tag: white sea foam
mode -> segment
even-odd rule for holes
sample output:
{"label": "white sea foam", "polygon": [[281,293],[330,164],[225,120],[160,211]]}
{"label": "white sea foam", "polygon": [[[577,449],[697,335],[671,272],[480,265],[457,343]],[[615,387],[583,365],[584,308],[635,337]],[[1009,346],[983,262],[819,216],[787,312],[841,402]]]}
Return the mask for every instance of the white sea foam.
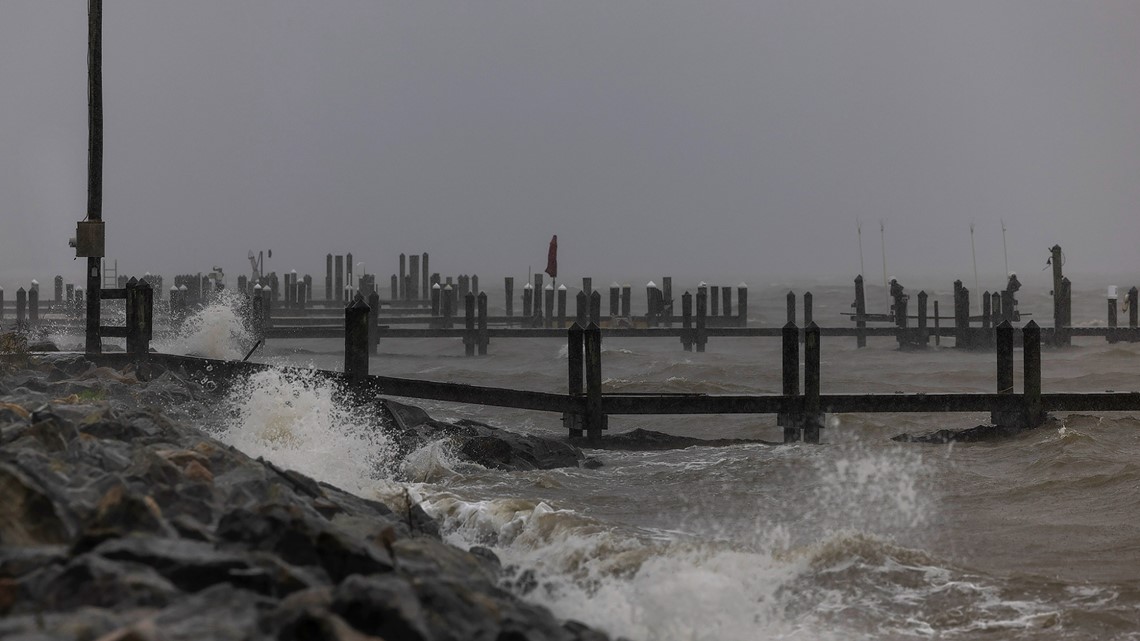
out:
{"label": "white sea foam", "polygon": [[215,295],[214,302],[189,316],[178,331],[170,337],[154,341],[155,348],[160,352],[198,356],[210,358],[234,360],[243,358],[245,349],[252,345],[253,339],[242,317],[241,306],[243,302],[241,297],[226,290]]}

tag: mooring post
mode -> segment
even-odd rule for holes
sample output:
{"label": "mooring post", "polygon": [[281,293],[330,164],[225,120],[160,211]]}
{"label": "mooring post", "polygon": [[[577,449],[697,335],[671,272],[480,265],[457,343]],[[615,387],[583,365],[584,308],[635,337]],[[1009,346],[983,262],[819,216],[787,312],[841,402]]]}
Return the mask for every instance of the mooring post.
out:
{"label": "mooring post", "polygon": [[379,329],[378,325],[380,310],[380,296],[374,289],[367,298],[369,310],[368,325],[368,336],[369,354],[374,355],[378,354],[379,334]]}
{"label": "mooring post", "polygon": [[917,295],[918,313],[919,345],[925,348],[929,342],[929,333],[927,329],[928,325],[928,294],[922,289]]}
{"label": "mooring post", "polygon": [[432,287],[431,292],[431,315],[433,318],[433,325],[438,323],[438,321],[434,321],[441,315],[442,292],[439,283],[435,283]]}
{"label": "mooring post", "polygon": [[553,327],[555,307],[554,303],[555,293],[552,282],[545,287],[543,294],[544,302],[543,306],[545,310],[544,325],[547,329]]}
{"label": "mooring post", "polygon": [[452,284],[448,283],[441,291],[442,313],[442,327],[450,329],[452,326],[452,320],[454,313],[454,305]]}
{"label": "mooring post", "polygon": [[394,302],[399,300],[399,282],[398,277],[395,273],[390,278],[390,300]]}
{"label": "mooring post", "polygon": [[151,336],[153,301],[153,291],[148,283],[144,280],[139,281],[133,278],[127,283],[127,351],[133,360],[143,360],[149,355],[149,343]]}
{"label": "mooring post", "polygon": [[592,441],[600,439],[602,430],[606,428],[606,418],[603,412],[602,401],[601,344],[602,335],[598,325],[591,323],[586,329],[584,335],[584,349],[585,355],[587,410],[585,425],[588,439]]}
{"label": "mooring post", "polygon": [[[510,319],[514,317],[513,310],[513,295],[514,277],[504,277],[505,311],[506,318]],[[509,319],[507,324],[511,323]]]}
{"label": "mooring post", "polygon": [[[582,325],[576,322],[568,330],[568,391],[571,397],[581,396],[583,392],[584,338],[584,330]],[[571,439],[581,438],[583,434],[583,415],[573,412],[565,412],[563,416],[563,424],[569,431],[569,435]]]}
{"label": "mooring post", "polygon": [[[539,317],[544,315],[542,296],[544,290],[543,285],[544,275],[542,272],[533,274],[533,285],[534,289],[533,308],[533,313],[534,317]],[[545,310],[546,314],[549,314],[550,310],[549,308]]]}
{"label": "mooring post", "polygon": [[473,293],[469,292],[464,296],[465,308],[465,332],[463,338],[463,342],[466,356],[475,356],[476,341],[475,308],[475,297]]}
{"label": "mooring post", "polygon": [[991,328],[992,314],[992,310],[990,292],[987,291],[982,293],[982,317],[981,321],[983,330],[988,330]]}
{"label": "mooring post", "polygon": [[39,286],[33,285],[28,292],[29,327],[37,327],[39,324]]}
{"label": "mooring post", "polygon": [[715,285],[711,285],[709,295],[710,299],[709,302],[710,308],[709,312],[710,316],[715,317],[719,316],[720,287]]}
{"label": "mooring post", "polygon": [[609,314],[611,318],[619,316],[620,306],[620,286],[615,282],[611,284],[609,291]]}
{"label": "mooring post", "polygon": [[592,277],[582,277],[582,289],[588,296],[593,293],[592,281]]}
{"label": "mooring post", "polygon": [[126,351],[132,359],[137,358],[139,354],[140,328],[142,323],[141,318],[141,308],[140,301],[137,295],[139,282],[137,278],[132,277],[125,283],[125,299]]}
{"label": "mooring post", "polygon": [[1107,343],[1116,343],[1118,339],[1116,329],[1118,325],[1117,310],[1117,300],[1118,298],[1116,286],[1108,286],[1107,295],[1107,320],[1108,332],[1106,336]]}
{"label": "mooring post", "polygon": [[865,317],[866,311],[864,281],[862,275],[857,275],[854,280],[855,288],[855,300],[851,305],[855,310],[855,317],[857,332],[856,334],[857,348],[866,348],[866,322]]}
{"label": "mooring post", "polygon": [[707,330],[706,332],[707,320],[708,294],[706,289],[700,288],[697,295],[696,303],[695,335],[694,340],[697,352],[704,352],[707,341]]}
{"label": "mooring post", "polygon": [[487,294],[481,291],[477,297],[477,351],[478,355],[486,355],[489,343],[488,326]]}
{"label": "mooring post", "polygon": [[566,323],[567,291],[565,284],[559,286],[557,293],[557,328],[561,329],[566,327]]}
{"label": "mooring post", "polygon": [[793,291],[789,291],[786,295],[786,323],[790,323],[795,324],[796,320],[796,297]]}
{"label": "mooring post", "polygon": [[344,375],[351,381],[357,381],[368,376],[369,372],[369,349],[368,345],[369,337],[368,327],[370,310],[363,297],[358,293],[344,310],[345,317],[344,368]]}
{"label": "mooring post", "polygon": [[777,424],[783,427],[784,443],[790,443],[800,441],[800,428],[802,424],[802,415],[798,408],[799,398],[799,328],[793,323],[789,322],[782,327],[782,392],[785,399],[785,411],[777,415]]}
{"label": "mooring post", "polygon": [[[188,288],[184,283],[178,287],[179,293],[179,327],[183,324],[189,315]],[[258,335],[258,338],[264,338],[264,333]]]}
{"label": "mooring post", "polygon": [[813,296],[811,292],[805,292],[803,295],[803,313],[805,326],[811,324],[813,321]]}
{"label": "mooring post", "polygon": [[940,321],[939,304],[936,299],[933,303],[933,315],[934,337],[935,346],[940,346]]}
{"label": "mooring post", "polygon": [[422,292],[419,298],[421,300],[425,300],[429,295],[430,290],[429,263],[429,256],[427,252],[422,252],[422,262],[420,266],[421,270],[421,276]]}
{"label": "mooring post", "polygon": [[[0,286],[0,321],[4,320],[5,313],[4,308],[4,289]],[[78,299],[77,302],[78,305]]]}
{"label": "mooring post", "polygon": [[1066,277],[1062,277],[1061,282],[1061,314],[1062,324],[1060,332],[1060,345],[1067,346],[1071,346],[1071,334],[1070,329],[1072,322],[1071,289],[1071,281]]}
{"label": "mooring post", "polygon": [[656,327],[657,324],[656,319],[657,286],[653,281],[649,281],[646,286],[646,328]]}
{"label": "mooring post", "polygon": [[[325,297],[326,300],[331,300],[332,296],[334,282],[333,281],[333,255],[330,253],[326,255]],[[259,278],[262,275],[258,274]]]}
{"label": "mooring post", "polygon": [[345,286],[344,277],[345,273],[344,268],[344,255],[334,255],[334,281],[336,302],[351,302],[344,299],[344,290]]}
{"label": "mooring post", "polygon": [[399,264],[398,297],[400,301],[407,301],[407,258],[405,253],[400,253],[398,260]]}
{"label": "mooring post", "polygon": [[663,319],[665,327],[672,328],[673,307],[672,286],[672,277],[666,276],[662,277],[661,298],[661,304],[658,312]]}
{"label": "mooring post", "polygon": [[62,275],[57,275],[54,279],[54,302],[58,304],[63,302],[63,294],[64,284]]}
{"label": "mooring post", "polygon": [[531,284],[528,282],[523,285],[523,306],[522,313],[524,321],[528,322],[532,318],[533,288]]}
{"label": "mooring post", "polygon": [[621,297],[621,316],[627,318],[632,318],[631,313],[631,300],[632,296],[631,294],[632,288],[629,284],[622,286]]}
{"label": "mooring post", "polygon": [[[1007,320],[1002,322],[995,328],[996,378],[996,393],[1005,395],[1014,393],[1014,370],[1013,329],[1012,324]],[[991,422],[995,425],[1009,426],[1017,421],[1007,412],[995,409],[991,414]]]}
{"label": "mooring post", "polygon": [[682,296],[682,333],[680,338],[684,351],[692,351],[694,342],[693,329],[693,302],[691,292],[685,291]]}
{"label": "mooring post", "polygon": [[803,439],[805,443],[819,443],[823,420],[820,397],[821,384],[821,353],[820,328],[813,322],[805,327],[804,338],[805,351],[804,356],[804,406]]}
{"label": "mooring post", "polygon": [[576,303],[576,312],[575,323],[584,327],[588,323],[589,309],[588,311],[589,299],[584,289],[577,294],[575,299]]}
{"label": "mooring post", "polygon": [[1002,292],[997,291],[990,293],[991,299],[991,322],[994,327],[1004,319],[1008,318],[1012,322],[1014,320],[1006,307]]}
{"label": "mooring post", "polygon": [[1063,275],[1062,269],[1063,263],[1063,253],[1060,245],[1054,245],[1050,250],[1051,255],[1049,261],[1052,267],[1053,285],[1052,291],[1053,303],[1054,346],[1065,345],[1063,328],[1065,324],[1063,287],[1062,283]]}
{"label": "mooring post", "polygon": [[1042,402],[1041,357],[1041,346],[1040,329],[1037,323],[1032,320],[1022,328],[1023,341],[1024,391],[1024,427],[1029,428],[1039,426],[1045,419]]}
{"label": "mooring post", "polygon": [[748,313],[748,286],[742,281],[737,287],[737,312],[738,326],[743,327],[747,327]]}
{"label": "mooring post", "polygon": [[[1138,303],[1140,303],[1140,291],[1134,286],[1129,289],[1127,296],[1129,316],[1129,327],[1136,330],[1138,326]],[[2,304],[2,290],[0,290],[0,304]]]}
{"label": "mooring post", "polygon": [[27,291],[21,286],[16,293],[16,330],[27,330]]}
{"label": "mooring post", "polygon": [[722,289],[722,317],[728,318],[732,316],[731,305],[731,286],[724,286]]}
{"label": "mooring post", "polygon": [[601,295],[599,291],[593,290],[589,296],[589,322],[594,324],[600,327],[601,318]]}
{"label": "mooring post", "polygon": [[909,347],[908,312],[909,295],[902,295],[895,298],[894,307],[896,326],[896,336],[899,347],[902,349]]}

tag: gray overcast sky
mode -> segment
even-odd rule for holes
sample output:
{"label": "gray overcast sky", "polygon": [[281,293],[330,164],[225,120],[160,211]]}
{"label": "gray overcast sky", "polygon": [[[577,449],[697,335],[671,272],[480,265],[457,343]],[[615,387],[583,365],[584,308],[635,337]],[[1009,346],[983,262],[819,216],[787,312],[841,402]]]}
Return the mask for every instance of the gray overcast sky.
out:
{"label": "gray overcast sky", "polygon": [[[486,1],[106,0],[104,9],[105,201],[109,253],[127,273],[202,271],[221,264],[232,278],[247,269],[246,251],[273,248],[268,268],[312,273],[322,282],[325,254],[350,252],[384,277],[395,271],[397,253],[431,251],[433,272],[525,276],[528,266],[541,271],[550,234],[559,234],[561,274],[610,280],[657,273],[689,278],[827,275],[849,278],[860,268],[855,219],[862,219],[868,279],[881,278],[878,220],[885,220],[891,274],[932,274],[972,281],[969,223],[976,223],[979,271],[1000,282],[1003,270],[1000,219],[1007,221],[1010,267],[1029,276],[1043,268],[1048,245],[1061,242],[1075,271],[1140,273],[1140,2],[960,1]],[[65,243],[86,205],[86,1],[0,0],[0,286],[26,275],[82,280],[82,266]]]}

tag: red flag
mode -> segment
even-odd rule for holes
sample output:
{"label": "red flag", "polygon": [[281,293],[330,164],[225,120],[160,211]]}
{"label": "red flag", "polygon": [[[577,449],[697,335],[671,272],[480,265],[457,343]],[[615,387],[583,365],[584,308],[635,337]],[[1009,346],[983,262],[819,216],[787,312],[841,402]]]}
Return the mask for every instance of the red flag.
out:
{"label": "red flag", "polygon": [[545,271],[551,278],[557,278],[557,235],[553,235],[549,245],[547,264]]}

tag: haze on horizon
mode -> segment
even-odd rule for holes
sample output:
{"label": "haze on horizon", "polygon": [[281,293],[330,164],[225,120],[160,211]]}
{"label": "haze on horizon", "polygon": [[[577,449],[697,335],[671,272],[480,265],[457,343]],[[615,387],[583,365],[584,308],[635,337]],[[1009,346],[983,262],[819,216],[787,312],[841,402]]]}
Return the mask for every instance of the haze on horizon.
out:
{"label": "haze on horizon", "polygon": [[[561,279],[594,276],[596,282],[662,273],[689,279],[750,276],[851,278],[860,269],[855,221],[861,222],[868,282],[881,277],[879,221],[885,221],[890,273],[973,281],[969,225],[975,224],[978,271],[990,281],[1004,277],[1000,221],[1008,227],[1009,266],[1032,281],[1055,243],[1064,245],[1071,272],[1137,274],[1140,260],[1140,2],[1031,0],[918,3],[904,0],[760,2],[743,1],[401,2],[267,0],[175,2],[112,0],[104,4],[104,206],[108,253],[123,273],[183,273],[223,266],[230,278],[248,271],[247,251],[273,249],[270,270],[307,272],[323,283],[325,253],[351,253],[386,284],[400,253],[431,252],[433,271],[498,277],[542,270],[549,236],[559,235]],[[0,287],[58,274],[80,283],[84,269],[66,242],[85,213],[87,134],[86,2],[1,1],[0,22]]]}

